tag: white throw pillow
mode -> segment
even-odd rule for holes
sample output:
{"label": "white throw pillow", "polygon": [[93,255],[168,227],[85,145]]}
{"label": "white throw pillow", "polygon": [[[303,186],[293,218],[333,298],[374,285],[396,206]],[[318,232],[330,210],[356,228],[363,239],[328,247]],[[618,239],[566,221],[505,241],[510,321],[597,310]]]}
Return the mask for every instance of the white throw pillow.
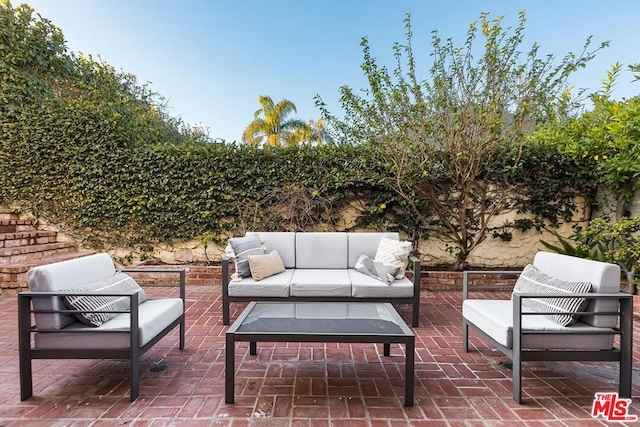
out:
{"label": "white throw pillow", "polygon": [[383,237],[378,246],[374,261],[400,268],[395,277],[398,280],[405,277],[405,271],[408,264],[408,260],[413,244],[408,241],[400,241]]}

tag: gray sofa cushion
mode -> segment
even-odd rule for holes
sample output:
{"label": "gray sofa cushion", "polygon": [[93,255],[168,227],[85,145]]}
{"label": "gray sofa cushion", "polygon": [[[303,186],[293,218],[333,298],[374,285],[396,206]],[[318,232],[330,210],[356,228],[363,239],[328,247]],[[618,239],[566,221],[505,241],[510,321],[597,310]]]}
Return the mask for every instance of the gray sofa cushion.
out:
{"label": "gray sofa cushion", "polygon": [[396,280],[392,283],[388,285],[376,279],[349,268],[348,272],[352,285],[352,296],[359,298],[371,297],[378,298],[408,298],[413,296],[414,290],[414,284],[407,278]]}
{"label": "gray sofa cushion", "polygon": [[[89,348],[102,349],[117,349],[130,348],[130,336],[129,332],[130,314],[121,314],[97,327],[90,327],[77,322],[65,327],[63,332],[50,333],[42,332],[34,334],[35,347],[42,349],[85,349]],[[183,312],[183,301],[179,298],[165,298],[150,300],[138,306],[139,314],[139,340],[140,346],[145,345],[180,316]],[[86,331],[79,336],[78,330]]]}
{"label": "gray sofa cushion", "polygon": [[290,286],[290,294],[293,296],[340,296],[342,297],[351,295],[351,282],[346,268],[344,269],[296,269],[294,271]]}
{"label": "gray sofa cushion", "polygon": [[352,232],[347,233],[348,241],[348,268],[354,268],[359,257],[364,254],[371,258],[375,258],[376,252],[382,237],[386,237],[395,240],[399,240],[399,234],[396,232]]}
{"label": "gray sofa cushion", "polygon": [[[511,300],[490,300],[468,299],[463,302],[462,311],[463,317],[475,325],[499,343],[509,348],[513,346],[513,316]],[[562,349],[583,350],[587,349],[600,350],[609,350],[613,347],[614,335],[543,334],[523,335],[522,348],[529,349]],[[524,315],[522,319],[522,329],[545,331],[568,330],[584,330],[601,331],[601,329],[586,324],[580,321],[569,327],[562,326],[555,322],[541,315]],[[532,312],[530,308],[523,308],[523,312]]]}
{"label": "gray sofa cushion", "polygon": [[230,296],[243,297],[259,296],[264,297],[287,297],[290,295],[289,286],[294,270],[288,269],[284,272],[263,279],[259,281],[255,281],[252,277],[248,277],[239,282],[230,282],[228,286],[228,292]]}
{"label": "gray sofa cushion", "polygon": [[258,235],[261,240],[265,253],[269,253],[276,249],[283,261],[284,266],[288,269],[296,266],[295,252],[296,232],[247,232],[246,236]]}
{"label": "gray sofa cushion", "polygon": [[[64,304],[71,310],[98,310],[98,312],[84,312],[74,313],[74,316],[82,323],[88,326],[98,327],[105,322],[119,315],[118,313],[110,313],[106,311],[128,311],[130,308],[130,297],[126,296],[95,296],[71,295],[63,297]],[[138,291],[138,304],[145,303],[148,299],[146,294],[138,284],[131,277],[124,273],[119,272],[108,278],[80,287],[72,289],[72,291],[85,292],[108,293],[125,293],[134,291]]]}
{"label": "gray sofa cushion", "polygon": [[[36,267],[31,269],[27,272],[27,280],[30,291],[57,291],[79,287],[113,276],[116,270],[110,255],[106,253],[100,253],[70,260]],[[76,322],[76,318],[70,314],[35,313],[35,320],[39,328],[50,329],[60,329],[72,323]],[[66,309],[61,297],[33,297],[33,310],[62,310]]]}
{"label": "gray sofa cushion", "polygon": [[[589,282],[576,282],[563,280],[550,276],[539,271],[531,265],[527,265],[520,275],[513,290],[513,294],[522,293],[539,293],[556,294],[589,293],[593,285]],[[563,313],[584,311],[588,304],[587,298],[549,298],[531,299],[527,298],[522,301],[522,305],[530,308],[536,312],[544,312]],[[575,323],[581,315],[560,314],[554,315],[545,314],[544,316],[563,326],[569,326]]]}
{"label": "gray sofa cushion", "polygon": [[301,233],[296,233],[296,269],[347,269],[347,260],[348,252],[347,233],[333,232],[328,232],[310,233],[305,232]]}
{"label": "gray sofa cushion", "polygon": [[247,237],[233,238],[229,239],[229,244],[233,250],[235,257],[236,273],[237,271],[238,276],[243,278],[251,276],[250,268],[248,258],[251,255],[260,255],[264,254],[264,248],[259,237],[257,235],[245,236]]}

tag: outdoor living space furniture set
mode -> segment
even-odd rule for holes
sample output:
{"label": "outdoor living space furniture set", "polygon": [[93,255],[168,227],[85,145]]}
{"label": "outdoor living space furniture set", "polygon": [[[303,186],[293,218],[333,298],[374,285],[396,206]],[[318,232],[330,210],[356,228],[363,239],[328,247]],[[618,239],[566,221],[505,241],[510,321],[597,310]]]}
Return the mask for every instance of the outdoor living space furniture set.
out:
{"label": "outdoor living space furniture set", "polygon": [[[413,404],[414,337],[390,303],[412,304],[411,324],[418,327],[420,300],[420,261],[408,253],[397,233],[317,233],[259,232],[231,240],[236,263],[236,278],[230,280],[230,259],[225,256],[222,263],[223,323],[230,324],[230,302],[251,302],[227,332],[227,370],[225,386],[226,402],[233,403],[233,348],[236,341],[249,341],[251,354],[256,354],[256,341],[372,342],[384,344],[384,354],[388,356],[390,343],[406,344],[405,405]],[[469,351],[469,327],[473,328],[513,360],[513,398],[521,403],[522,361],[578,360],[616,361],[620,366],[619,396],[630,397],[632,368],[632,296],[619,292],[620,269],[615,265],[540,251],[519,277],[511,299],[485,299],[469,298],[476,289],[471,276],[484,272],[469,271],[464,273],[462,316],[463,350]],[[131,401],[139,395],[140,357],[176,326],[180,327],[179,346],[183,350],[185,341],[185,269],[164,269],[155,271],[176,273],[179,277],[179,298],[150,299],[124,271],[151,271],[147,269],[116,270],[109,254],[104,253],[34,268],[28,272],[29,291],[18,294],[18,312],[21,400],[32,396],[32,359],[127,359],[130,365]],[[412,281],[403,276],[407,260],[413,261]]]}

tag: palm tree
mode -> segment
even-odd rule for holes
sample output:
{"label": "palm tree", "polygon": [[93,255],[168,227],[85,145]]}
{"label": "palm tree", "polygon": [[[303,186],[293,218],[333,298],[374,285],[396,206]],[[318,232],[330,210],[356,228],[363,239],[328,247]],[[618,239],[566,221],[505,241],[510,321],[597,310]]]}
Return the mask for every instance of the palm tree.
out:
{"label": "palm tree", "polygon": [[275,105],[271,97],[267,96],[259,96],[258,101],[261,106],[254,114],[254,120],[248,125],[243,134],[242,140],[249,145],[264,145],[273,147],[284,145],[288,145],[293,141],[292,136],[298,129],[303,129],[307,126],[302,120],[287,117],[297,112],[295,104],[287,99],[283,99]]}
{"label": "palm tree", "polygon": [[315,123],[311,119],[307,124],[311,131],[309,141],[312,145],[314,143],[318,145],[330,144],[333,143],[333,140],[326,128],[325,121],[320,117]]}
{"label": "palm tree", "polygon": [[298,127],[291,132],[290,137],[286,142],[287,145],[309,144],[310,145],[324,145],[325,143],[329,144],[333,143],[333,140],[326,129],[325,121],[321,118],[316,121],[310,120],[306,123],[304,127]]}

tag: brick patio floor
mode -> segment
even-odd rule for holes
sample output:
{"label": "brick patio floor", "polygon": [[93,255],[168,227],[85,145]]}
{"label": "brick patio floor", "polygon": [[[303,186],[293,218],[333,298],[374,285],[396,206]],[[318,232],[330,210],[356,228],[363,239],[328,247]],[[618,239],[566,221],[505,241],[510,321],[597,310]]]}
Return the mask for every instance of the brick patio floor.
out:
{"label": "brick patio floor", "polygon": [[[381,344],[258,344],[258,356],[250,356],[247,343],[238,343],[236,353],[236,404],[224,404],[224,334],[227,328],[221,324],[221,298],[218,287],[187,287],[187,342],[185,351],[178,350],[176,333],[165,338],[143,357],[140,397],[135,403],[129,402],[128,365],[125,361],[76,360],[34,360],[34,396],[23,403],[19,397],[16,297],[0,297],[0,427],[13,426],[278,426],[305,427],[328,426],[369,427],[388,426],[574,426],[621,425],[591,418],[590,411],[595,392],[617,391],[617,365],[613,363],[541,362],[524,364],[524,404],[518,405],[512,400],[510,371],[502,365],[507,359],[472,332],[471,352],[461,351],[461,292],[423,292],[420,327],[416,329],[416,368],[415,407],[403,407],[404,367],[403,347],[393,344],[391,357],[383,357]],[[634,386],[630,414],[640,415],[640,358],[634,353]],[[640,320],[636,318],[634,347],[640,346]],[[160,360],[170,366],[164,371],[152,372],[151,368]],[[409,306],[399,306],[399,312],[409,320]],[[231,314],[235,318],[244,306],[235,303]]]}

